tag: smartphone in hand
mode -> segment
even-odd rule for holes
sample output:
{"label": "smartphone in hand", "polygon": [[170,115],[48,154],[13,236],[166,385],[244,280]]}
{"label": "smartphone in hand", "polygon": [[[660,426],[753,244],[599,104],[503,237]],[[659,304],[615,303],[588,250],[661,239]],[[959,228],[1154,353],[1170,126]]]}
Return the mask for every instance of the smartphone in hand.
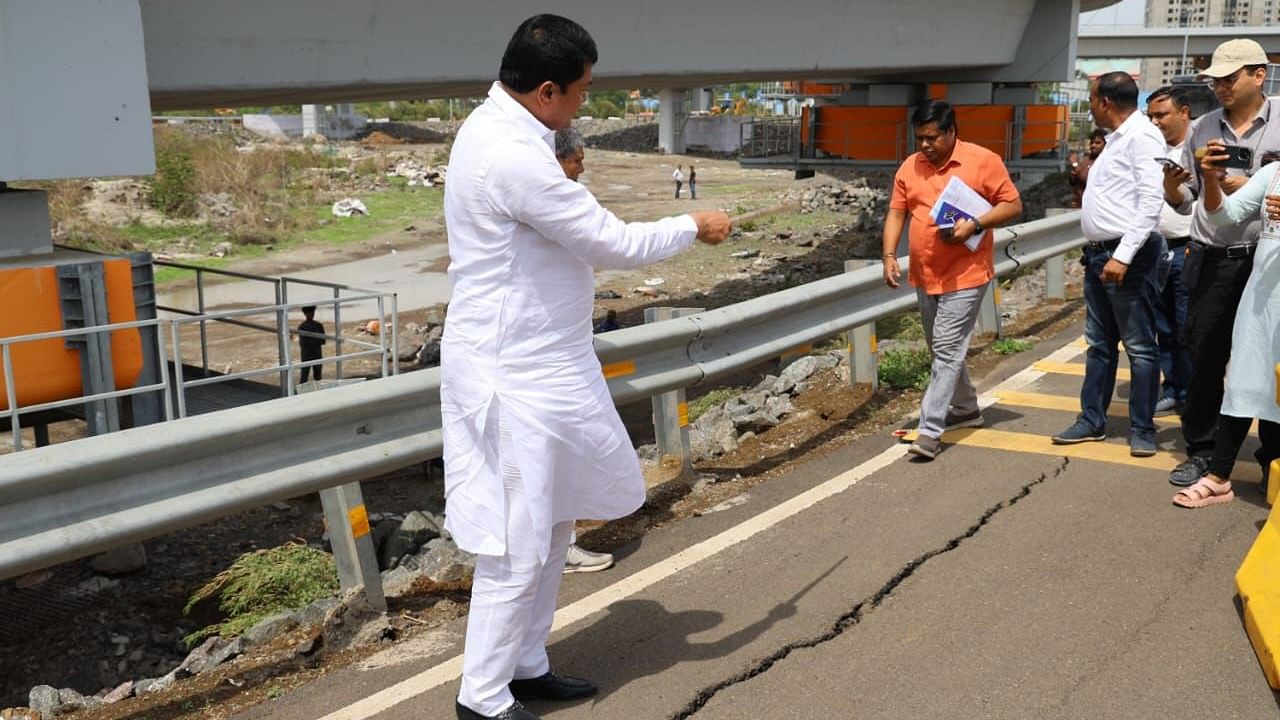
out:
{"label": "smartphone in hand", "polygon": [[1183,171],[1184,169],[1181,165],[1171,159],[1164,157],[1155,157],[1154,160],[1164,166],[1165,170],[1176,171]]}
{"label": "smartphone in hand", "polygon": [[1247,169],[1251,168],[1253,157],[1253,150],[1247,147],[1229,145],[1225,147],[1227,159],[1222,162],[1221,166],[1226,168]]}

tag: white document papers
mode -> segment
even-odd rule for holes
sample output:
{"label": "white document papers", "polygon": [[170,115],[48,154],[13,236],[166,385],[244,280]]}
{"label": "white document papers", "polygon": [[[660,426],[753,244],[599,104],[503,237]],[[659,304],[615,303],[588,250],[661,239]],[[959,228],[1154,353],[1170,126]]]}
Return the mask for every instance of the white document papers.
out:
{"label": "white document papers", "polygon": [[[939,228],[951,228],[960,220],[974,220],[992,210],[992,205],[958,177],[952,176],[929,214]],[[965,241],[965,247],[972,252],[977,250],[985,233],[976,233]]]}

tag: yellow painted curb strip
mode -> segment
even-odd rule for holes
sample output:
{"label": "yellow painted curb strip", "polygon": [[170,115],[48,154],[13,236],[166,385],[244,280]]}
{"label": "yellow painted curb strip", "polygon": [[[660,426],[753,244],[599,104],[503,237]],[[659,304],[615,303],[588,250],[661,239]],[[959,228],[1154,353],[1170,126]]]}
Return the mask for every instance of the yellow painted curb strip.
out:
{"label": "yellow painted curb strip", "polygon": [[[1073,363],[1042,360],[1033,364],[1033,369],[1047,373],[1073,375],[1076,376],[1084,376],[1086,365],[1083,363]],[[1116,380],[1130,380],[1130,372],[1128,368],[1117,368],[1116,375]]]}
{"label": "yellow painted curb strip", "polygon": [[[1180,461],[1181,455],[1159,450],[1155,456],[1143,458],[1130,456],[1128,445],[1119,437],[1116,442],[1089,442],[1070,445],[1054,445],[1048,436],[997,430],[985,428],[973,429],[966,428],[947,432],[942,437],[943,442],[955,445],[1051,456],[1090,460],[1112,464],[1167,471],[1172,470]],[[1232,475],[1232,481],[1258,482],[1262,476],[1256,462],[1238,463]],[[911,443],[917,435],[917,431],[913,430],[900,440]]]}
{"label": "yellow painted curb strip", "polygon": [[1246,630],[1267,680],[1272,688],[1280,690],[1280,668],[1277,664],[1277,656],[1280,652],[1280,511],[1273,505],[1269,518],[1236,574],[1236,586],[1242,602]]}
{"label": "yellow painted curb strip", "polygon": [[1280,494],[1280,458],[1273,461],[1270,467],[1269,474],[1270,479],[1267,489],[1267,500],[1268,504],[1274,507],[1277,499],[1277,495]]}

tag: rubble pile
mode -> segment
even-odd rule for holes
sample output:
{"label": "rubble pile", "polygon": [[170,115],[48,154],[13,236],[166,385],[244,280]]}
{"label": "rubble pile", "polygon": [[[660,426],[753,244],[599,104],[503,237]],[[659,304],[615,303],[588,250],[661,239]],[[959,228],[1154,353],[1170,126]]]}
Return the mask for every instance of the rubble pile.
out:
{"label": "rubble pile", "polygon": [[[574,124],[583,133],[586,146],[590,148],[628,152],[637,152],[648,153],[657,152],[659,135],[657,123],[638,124],[615,129],[609,127],[609,121],[598,121],[589,125],[578,122]],[[594,134],[588,134],[584,127],[590,127]]]}
{"label": "rubble pile", "polygon": [[408,185],[412,187],[416,186],[431,187],[444,187],[447,166],[430,166],[410,158],[401,160],[387,173],[388,177],[403,177],[408,179]]}

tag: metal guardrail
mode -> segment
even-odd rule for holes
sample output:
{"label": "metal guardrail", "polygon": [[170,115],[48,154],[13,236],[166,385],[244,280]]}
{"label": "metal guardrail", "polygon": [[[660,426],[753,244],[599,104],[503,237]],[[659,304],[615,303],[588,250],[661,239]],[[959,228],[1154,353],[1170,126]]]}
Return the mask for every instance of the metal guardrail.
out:
{"label": "metal guardrail", "polygon": [[[5,578],[295,496],[358,481],[439,456],[442,450],[438,368],[412,373],[106,435],[0,457],[0,578]],[[753,365],[791,349],[909,309],[917,303],[912,289],[884,287],[879,268],[873,266],[706,312],[600,335],[594,341],[616,403],[625,403],[701,382]],[[997,273],[1003,275],[1057,256],[1082,245],[1076,212],[997,231]]]}

